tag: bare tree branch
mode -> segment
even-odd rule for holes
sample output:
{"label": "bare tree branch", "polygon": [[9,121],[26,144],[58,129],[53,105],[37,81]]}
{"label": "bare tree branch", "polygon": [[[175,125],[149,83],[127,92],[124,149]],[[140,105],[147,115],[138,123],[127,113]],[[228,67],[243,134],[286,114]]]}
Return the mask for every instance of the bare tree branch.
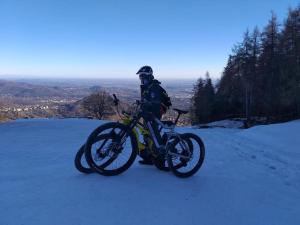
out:
{"label": "bare tree branch", "polygon": [[88,111],[92,116],[98,119],[102,119],[106,114],[110,114],[112,110],[112,98],[108,93],[104,91],[100,91],[92,94],[89,96],[83,99],[82,105],[84,109]]}

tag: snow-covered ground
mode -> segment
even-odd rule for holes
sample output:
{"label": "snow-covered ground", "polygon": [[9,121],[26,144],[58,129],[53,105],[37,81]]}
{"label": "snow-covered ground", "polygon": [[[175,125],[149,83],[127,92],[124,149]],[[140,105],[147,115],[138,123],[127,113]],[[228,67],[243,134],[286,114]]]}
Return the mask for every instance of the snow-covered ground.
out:
{"label": "snow-covered ground", "polygon": [[21,120],[0,125],[0,225],[79,225],[104,224],[157,225],[168,224],[177,225],[201,224],[205,225],[244,224],[259,225],[279,225],[300,224],[300,121],[266,126],[259,126],[246,130],[217,128],[205,129],[179,128],[183,132],[194,132],[201,136],[206,146],[206,158],[202,169],[193,177],[186,179],[180,179],[167,172],[162,172],[150,166],[142,166],[136,163],[122,175],[114,177],[104,177],[96,174],[88,175],[81,174],[73,167],[73,160],[77,149],[93,129],[102,122],[98,121],[70,119],[66,120]]}
{"label": "snow-covered ground", "polygon": [[224,120],[216,121],[204,124],[196,125],[195,128],[197,127],[202,128],[243,128],[244,126],[244,122],[240,119],[228,119]]}

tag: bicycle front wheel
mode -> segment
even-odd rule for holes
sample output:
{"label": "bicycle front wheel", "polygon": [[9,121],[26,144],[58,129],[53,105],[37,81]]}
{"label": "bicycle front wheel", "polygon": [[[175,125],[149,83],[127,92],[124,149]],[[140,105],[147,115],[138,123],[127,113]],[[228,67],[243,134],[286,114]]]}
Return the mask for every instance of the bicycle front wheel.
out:
{"label": "bicycle front wheel", "polygon": [[137,155],[137,141],[132,131],[128,130],[126,126],[120,123],[116,123],[114,129],[109,133],[99,135],[98,132],[93,132],[89,137],[85,145],[85,153],[86,159],[89,165],[97,172],[102,175],[108,176],[112,176],[117,175],[127,170],[133,163]]}

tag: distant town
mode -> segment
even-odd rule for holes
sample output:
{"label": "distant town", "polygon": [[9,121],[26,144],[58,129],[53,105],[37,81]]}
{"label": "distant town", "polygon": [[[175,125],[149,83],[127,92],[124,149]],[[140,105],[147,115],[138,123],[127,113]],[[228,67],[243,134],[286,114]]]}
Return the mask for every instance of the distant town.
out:
{"label": "distant town", "polygon": [[[105,91],[110,95],[115,94],[119,97],[121,101],[128,105],[132,103],[140,97],[139,86],[138,80],[71,80],[23,79],[7,80],[0,80],[0,120],[27,118],[50,118],[54,117],[59,118],[82,117],[92,118],[81,106],[82,99],[98,91]],[[173,107],[189,110],[193,87],[195,81],[191,80],[169,80],[161,82],[168,92],[172,100]],[[177,115],[170,109],[163,119],[172,120]],[[189,116],[187,115],[179,122],[182,124],[189,124]],[[110,117],[105,119],[112,119]]]}

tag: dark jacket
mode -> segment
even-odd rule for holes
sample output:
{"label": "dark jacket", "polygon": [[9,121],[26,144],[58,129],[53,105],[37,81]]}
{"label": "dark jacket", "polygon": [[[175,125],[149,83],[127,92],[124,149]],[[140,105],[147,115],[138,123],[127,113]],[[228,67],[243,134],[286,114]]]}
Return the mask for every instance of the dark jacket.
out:
{"label": "dark jacket", "polygon": [[152,82],[146,85],[141,85],[141,97],[142,101],[145,101],[149,103],[147,108],[144,110],[146,110],[153,113],[157,118],[161,118],[161,113],[162,93],[162,87],[159,85],[162,83],[157,80],[153,80]]}

